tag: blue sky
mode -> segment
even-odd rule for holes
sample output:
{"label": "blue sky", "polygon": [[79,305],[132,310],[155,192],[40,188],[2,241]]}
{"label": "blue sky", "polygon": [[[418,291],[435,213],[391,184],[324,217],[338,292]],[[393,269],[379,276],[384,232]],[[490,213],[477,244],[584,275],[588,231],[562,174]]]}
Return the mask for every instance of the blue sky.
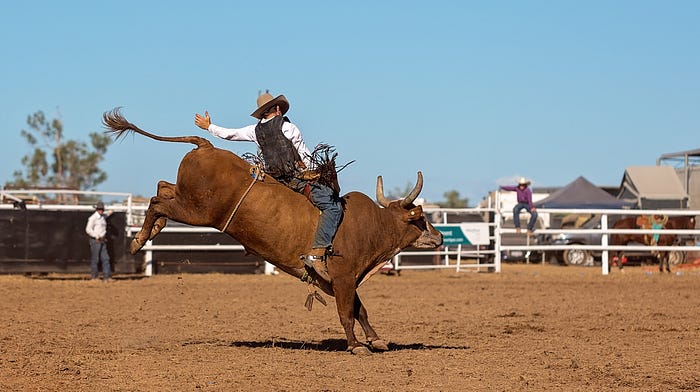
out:
{"label": "blue sky", "polygon": [[[700,1],[369,1],[342,2],[128,1],[115,2],[71,1],[9,2],[0,14],[0,43],[3,54],[0,64],[0,129],[4,139],[0,146],[0,185],[8,181],[30,149],[20,136],[28,115],[40,110],[63,119],[66,139],[86,140],[90,132],[101,131],[101,114],[119,105],[128,120],[153,133],[168,136],[205,135],[218,146],[241,154],[255,149],[253,144],[218,140],[193,125],[193,114],[208,110],[215,124],[230,127],[250,125],[258,91],[268,89],[291,100],[289,116],[300,128],[308,145],[324,142],[336,146],[340,163],[355,160],[340,176],[343,192],[358,190],[373,196],[377,175],[383,175],[387,191],[407,186],[421,169],[426,180],[422,196],[438,202],[446,191],[456,190],[473,204],[499,185],[513,182],[519,175],[531,178],[534,186],[563,186],[581,175],[598,185],[618,185],[627,166],[654,165],[659,154],[700,148]],[[111,145],[102,166],[110,178],[98,190],[153,195],[158,180],[174,181],[179,160],[192,146],[153,141],[137,135]]]}

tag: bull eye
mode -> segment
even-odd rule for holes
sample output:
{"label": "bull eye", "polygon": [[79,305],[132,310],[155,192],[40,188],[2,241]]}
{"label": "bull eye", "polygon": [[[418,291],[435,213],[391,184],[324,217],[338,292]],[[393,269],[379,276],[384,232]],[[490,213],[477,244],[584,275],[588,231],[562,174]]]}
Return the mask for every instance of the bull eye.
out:
{"label": "bull eye", "polygon": [[413,216],[416,214],[414,213],[416,212],[412,211],[409,213]]}

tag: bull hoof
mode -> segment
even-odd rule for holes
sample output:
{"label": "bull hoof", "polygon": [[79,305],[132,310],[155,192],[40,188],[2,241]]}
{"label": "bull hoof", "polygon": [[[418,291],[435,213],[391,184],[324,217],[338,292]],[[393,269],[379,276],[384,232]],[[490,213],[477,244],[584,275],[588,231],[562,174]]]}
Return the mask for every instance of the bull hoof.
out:
{"label": "bull hoof", "polygon": [[358,355],[362,356],[367,355],[371,355],[371,351],[366,347],[362,345],[360,346],[358,346],[354,347],[350,350],[353,355]]}
{"label": "bull hoof", "polygon": [[139,243],[139,241],[135,238],[131,241],[130,246],[130,252],[133,256],[134,255],[143,247],[143,245]]}
{"label": "bull hoof", "polygon": [[375,351],[381,351],[379,352],[387,351],[389,350],[388,346],[383,340],[379,339],[372,341],[370,343],[371,348]]}

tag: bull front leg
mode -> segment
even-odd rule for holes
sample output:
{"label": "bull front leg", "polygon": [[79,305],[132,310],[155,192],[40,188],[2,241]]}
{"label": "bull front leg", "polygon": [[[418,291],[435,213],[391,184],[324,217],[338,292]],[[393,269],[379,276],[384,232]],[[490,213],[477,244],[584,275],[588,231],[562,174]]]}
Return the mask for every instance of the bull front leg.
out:
{"label": "bull front leg", "polygon": [[357,341],[354,331],[355,313],[355,305],[356,291],[354,281],[348,278],[343,278],[337,277],[332,281],[333,289],[335,296],[337,309],[341,324],[345,330],[348,348],[353,354],[362,355],[370,353],[369,349]]}
{"label": "bull front leg", "polygon": [[378,336],[368,321],[368,314],[356,291],[354,305],[355,312],[354,316],[360,324],[371,347],[375,351],[388,351],[388,345],[381,339]]}

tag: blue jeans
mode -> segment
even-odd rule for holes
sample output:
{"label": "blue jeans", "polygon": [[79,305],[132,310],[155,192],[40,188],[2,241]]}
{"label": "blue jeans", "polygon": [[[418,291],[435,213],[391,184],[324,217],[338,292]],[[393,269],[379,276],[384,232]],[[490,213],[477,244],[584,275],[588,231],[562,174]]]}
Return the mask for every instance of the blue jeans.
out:
{"label": "blue jeans", "polygon": [[335,196],[334,192],[330,187],[314,182],[309,184],[311,188],[310,197],[312,204],[321,210],[321,215],[311,248],[327,248],[331,246],[334,237],[343,215],[343,209],[340,197]]}
{"label": "blue jeans", "polygon": [[343,216],[343,210],[341,198],[335,195],[334,191],[330,187],[314,182],[309,182],[294,178],[287,181],[279,180],[294,190],[303,194],[307,183],[310,188],[310,193],[309,198],[312,204],[320,210],[321,214],[313,241],[312,248],[327,248],[331,246],[341,220]]}
{"label": "blue jeans", "polygon": [[111,272],[110,259],[107,250],[106,242],[98,242],[95,238],[90,238],[91,270],[91,278],[96,279],[98,276],[98,263],[101,259],[102,263],[102,267],[103,279],[107,279],[111,278]]}
{"label": "blue jeans", "polygon": [[527,225],[527,230],[533,231],[538,215],[536,211],[532,211],[527,203],[517,203],[513,210],[513,220],[515,228],[520,228],[520,211],[524,209],[531,215],[530,219]]}

